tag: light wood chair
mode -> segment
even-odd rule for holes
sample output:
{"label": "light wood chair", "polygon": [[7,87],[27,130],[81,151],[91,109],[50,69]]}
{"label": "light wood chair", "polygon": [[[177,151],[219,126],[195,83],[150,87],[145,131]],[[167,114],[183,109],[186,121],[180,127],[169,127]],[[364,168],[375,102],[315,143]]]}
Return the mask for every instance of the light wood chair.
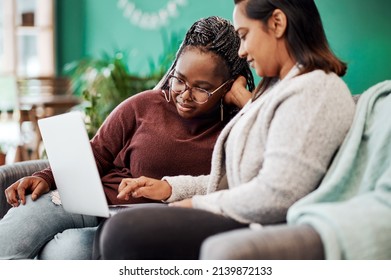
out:
{"label": "light wood chair", "polygon": [[71,87],[71,81],[65,77],[39,77],[37,78],[26,78],[17,80],[19,115],[19,123],[22,137],[23,139],[23,129],[27,121],[30,125],[30,129],[33,134],[26,137],[19,148],[18,154],[15,161],[23,161],[41,158],[40,153],[42,141],[38,126],[38,119],[64,113],[70,110],[71,108],[80,103],[80,99],[73,94]]}

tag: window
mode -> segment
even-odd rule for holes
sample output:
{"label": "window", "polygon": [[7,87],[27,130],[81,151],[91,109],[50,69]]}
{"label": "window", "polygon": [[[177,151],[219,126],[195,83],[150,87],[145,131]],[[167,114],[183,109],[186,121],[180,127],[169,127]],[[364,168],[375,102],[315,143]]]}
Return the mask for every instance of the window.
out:
{"label": "window", "polygon": [[54,15],[53,11],[54,5],[54,0],[0,0],[0,75],[12,75],[18,77],[51,77],[55,76],[54,30]]}

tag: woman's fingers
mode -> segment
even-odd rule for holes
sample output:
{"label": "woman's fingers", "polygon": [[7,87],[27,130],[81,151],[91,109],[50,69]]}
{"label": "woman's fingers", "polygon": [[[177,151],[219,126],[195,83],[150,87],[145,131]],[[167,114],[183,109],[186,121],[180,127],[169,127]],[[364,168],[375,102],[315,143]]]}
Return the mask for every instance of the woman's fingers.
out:
{"label": "woman's fingers", "polygon": [[21,202],[24,205],[26,202],[26,194],[32,193],[32,199],[35,200],[44,193],[49,192],[49,186],[45,180],[41,178],[32,176],[28,176],[21,179],[14,183],[9,187],[5,191],[6,198],[8,203],[14,207],[18,207]]}
{"label": "woman's fingers", "polygon": [[46,181],[42,179],[43,180],[37,181],[35,182],[33,187],[33,191],[31,196],[33,201],[34,201],[40,197],[41,195],[46,193],[50,191],[50,188]]}
{"label": "woman's fingers", "polygon": [[138,178],[131,178],[123,179],[120,184],[118,191],[119,191],[117,198],[127,200],[129,200],[130,196],[136,198],[143,197],[155,200],[162,200],[166,199],[171,196],[171,187],[168,182],[155,179],[149,178],[143,176]]}
{"label": "woman's fingers", "polygon": [[141,178],[126,178],[121,181],[120,185],[119,185],[117,198],[120,199],[129,200],[130,197],[135,190],[143,186],[143,184],[141,180]]}
{"label": "woman's fingers", "polygon": [[19,204],[19,200],[17,192],[17,188],[20,182],[21,181],[17,181],[5,190],[5,195],[8,203],[13,207],[17,207]]}

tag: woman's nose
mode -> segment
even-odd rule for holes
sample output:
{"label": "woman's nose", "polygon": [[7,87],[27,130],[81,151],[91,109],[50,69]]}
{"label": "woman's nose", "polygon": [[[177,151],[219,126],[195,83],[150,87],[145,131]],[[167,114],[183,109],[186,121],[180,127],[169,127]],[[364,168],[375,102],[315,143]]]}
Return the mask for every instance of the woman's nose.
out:
{"label": "woman's nose", "polygon": [[184,101],[187,100],[191,100],[191,94],[189,89],[185,90],[182,94],[182,98]]}
{"label": "woman's nose", "polygon": [[247,56],[247,54],[244,47],[243,48],[243,44],[241,42],[238,52],[238,54],[240,58],[246,58]]}

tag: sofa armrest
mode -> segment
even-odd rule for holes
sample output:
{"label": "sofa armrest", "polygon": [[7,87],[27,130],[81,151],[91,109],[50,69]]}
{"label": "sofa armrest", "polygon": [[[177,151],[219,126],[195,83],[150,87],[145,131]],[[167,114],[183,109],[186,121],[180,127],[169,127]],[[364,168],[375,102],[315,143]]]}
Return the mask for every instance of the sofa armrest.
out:
{"label": "sofa armrest", "polygon": [[313,228],[308,225],[294,225],[281,224],[277,225],[271,225],[255,230],[244,228],[221,233],[207,238],[202,244],[200,256],[201,259],[216,260],[237,260],[235,259],[244,260],[311,260],[324,259],[324,248],[320,236]]}
{"label": "sofa armrest", "polygon": [[28,161],[20,162],[2,166],[0,166],[0,219],[3,217],[10,207],[10,206],[6,201],[5,192],[4,194],[5,189],[9,187],[13,183],[25,176],[29,176],[35,172],[47,168],[49,164],[48,160],[32,160]]}

